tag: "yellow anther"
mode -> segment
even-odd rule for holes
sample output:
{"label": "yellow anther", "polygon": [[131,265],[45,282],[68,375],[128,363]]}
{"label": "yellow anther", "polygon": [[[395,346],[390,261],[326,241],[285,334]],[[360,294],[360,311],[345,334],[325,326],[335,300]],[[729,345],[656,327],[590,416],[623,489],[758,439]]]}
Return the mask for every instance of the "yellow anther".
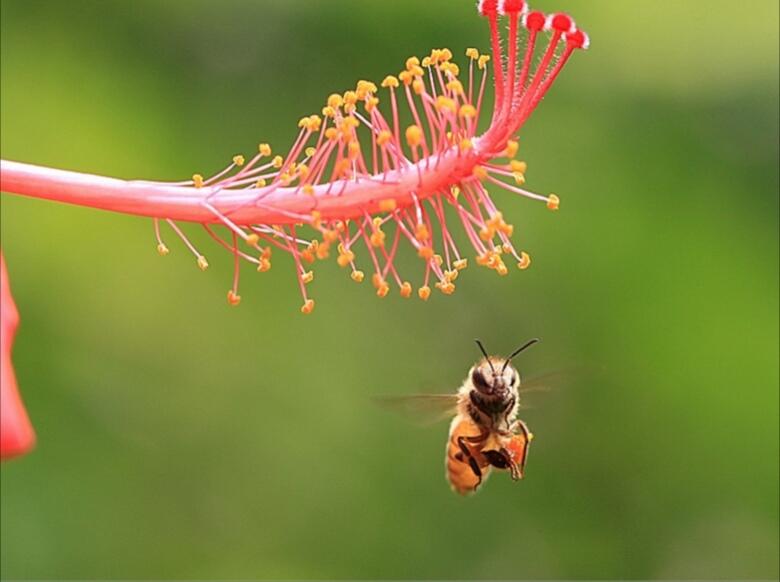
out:
{"label": "yellow anther", "polygon": [[284,160],[282,156],[278,155],[273,158],[272,163],[273,167],[277,169],[281,168],[284,162]]}
{"label": "yellow anther", "polygon": [[445,110],[449,111],[454,114],[457,110],[456,102],[452,99],[445,96],[440,96],[436,99],[435,108],[440,111]]}
{"label": "yellow anther", "polygon": [[434,252],[431,246],[421,246],[418,250],[418,256],[425,260],[430,260],[434,256]]}
{"label": "yellow anther", "polygon": [[378,145],[383,146],[392,140],[392,133],[387,130],[383,130],[379,132],[379,133],[376,139]]}
{"label": "yellow anther", "polygon": [[409,71],[413,76],[418,77],[422,77],[425,73],[422,67],[418,66],[417,66],[415,67],[414,67]]}
{"label": "yellow anther", "polygon": [[443,259],[441,255],[437,254],[435,254],[434,256],[433,254],[433,259],[434,263],[438,266],[441,266],[443,263]]}
{"label": "yellow anther", "polygon": [[329,140],[334,141],[338,139],[339,134],[338,130],[334,127],[329,127],[325,132],[325,137]]}
{"label": "yellow anther", "polygon": [[337,258],[337,263],[340,267],[345,268],[351,264],[354,260],[355,256],[352,251],[342,251]]}
{"label": "yellow anther", "polygon": [[237,166],[243,166],[245,162],[245,159],[243,155],[237,155],[232,158],[233,163]]}
{"label": "yellow anther", "polygon": [[325,230],[323,234],[323,238],[326,243],[331,244],[339,240],[339,236],[338,231],[334,229],[328,229],[330,230]]}
{"label": "yellow anther", "polygon": [[235,293],[231,290],[230,289],[227,293],[227,299],[228,303],[232,306],[236,306],[240,305],[241,297]]}
{"label": "yellow anther", "polygon": [[416,226],[415,231],[415,237],[420,241],[426,241],[430,238],[430,234],[428,229],[426,225],[421,223]]}
{"label": "yellow anther", "polygon": [[529,442],[533,440],[534,438],[534,434],[529,432],[527,436],[527,439]]}
{"label": "yellow anther", "polygon": [[380,85],[384,88],[396,88],[399,86],[399,82],[398,78],[392,75],[387,75]]}
{"label": "yellow anther", "polygon": [[460,189],[456,186],[452,186],[451,189],[451,193],[453,197],[457,200],[460,194]]}
{"label": "yellow anther", "polygon": [[200,174],[194,174],[192,177],[193,184],[195,188],[202,188],[204,184],[204,179],[202,175]]}
{"label": "yellow anther", "polygon": [[251,245],[249,246],[254,246],[258,244],[260,238],[258,234],[254,233],[248,234],[245,240],[246,244]]}
{"label": "yellow anther", "polygon": [[404,298],[410,298],[412,293],[412,287],[410,282],[403,282],[400,288],[400,295]]}
{"label": "yellow anther", "polygon": [[342,177],[346,177],[349,175],[352,163],[350,159],[344,158],[334,165],[333,175],[335,180]]}
{"label": "yellow anther", "polygon": [[270,270],[271,268],[271,264],[270,259],[263,257],[262,256],[259,260],[257,270],[259,272],[266,272]]}
{"label": "yellow anther", "polygon": [[446,62],[450,61],[453,57],[453,54],[450,49],[446,48],[444,48],[440,50],[440,59],[442,62]]}
{"label": "yellow anther", "polygon": [[265,259],[270,260],[270,259],[272,255],[272,248],[270,247],[266,247],[262,249],[261,254],[261,258]]}
{"label": "yellow anther", "polygon": [[321,112],[324,117],[329,118],[334,118],[336,113],[336,109],[330,106],[326,106],[322,108]]}
{"label": "yellow anther", "polygon": [[468,259],[464,258],[463,259],[457,260],[453,263],[453,266],[458,270],[462,270],[468,267]]}
{"label": "yellow anther", "polygon": [[430,67],[433,62],[431,56],[427,56],[422,59],[421,63],[422,67],[426,68]]}
{"label": "yellow anther", "polygon": [[409,72],[410,71],[414,68],[419,66],[420,65],[420,61],[418,57],[414,56],[407,58],[405,65],[406,63],[406,68]]}
{"label": "yellow anther", "polygon": [[362,283],[364,279],[364,275],[363,271],[358,270],[354,270],[350,275],[352,280],[358,283]]}
{"label": "yellow anther", "polygon": [[370,113],[371,112],[377,107],[379,103],[379,99],[375,97],[371,97],[366,100],[365,107],[366,111]]}
{"label": "yellow anther", "polygon": [[319,260],[323,260],[327,259],[330,255],[329,251],[330,249],[330,244],[326,241],[317,246],[315,252],[316,256]]}
{"label": "yellow anther", "polygon": [[405,133],[407,142],[410,147],[414,148],[419,147],[422,142],[423,138],[423,133],[420,127],[416,125],[412,125],[407,128]]}
{"label": "yellow anther", "polygon": [[529,267],[531,263],[531,259],[529,255],[524,251],[520,253],[521,258],[517,265],[519,269],[524,270]]}
{"label": "yellow anther", "polygon": [[315,191],[314,186],[311,184],[307,184],[303,185],[302,190],[305,195],[310,195],[308,196],[314,195]]}
{"label": "yellow anther", "polygon": [[473,176],[479,179],[485,179],[488,175],[487,169],[482,166],[478,165],[474,167],[472,172]]}
{"label": "yellow anther", "polygon": [[499,263],[498,263],[496,267],[496,269],[497,273],[501,276],[505,276],[508,274],[508,270],[506,266],[503,261]]}
{"label": "yellow anther", "polygon": [[309,126],[309,119],[308,117],[304,117],[299,120],[298,125],[299,128],[304,128]]}
{"label": "yellow anther", "polygon": [[527,170],[527,166],[526,162],[522,161],[515,160],[511,160],[509,164],[512,172],[518,172],[524,174]]}
{"label": "yellow anther", "polygon": [[388,284],[384,281],[377,289],[376,294],[379,298],[383,298],[387,296],[389,292],[390,288]]}
{"label": "yellow anther", "polygon": [[414,78],[414,76],[411,72],[407,71],[402,71],[398,76],[399,80],[404,83],[404,85],[408,86],[409,85],[413,82]]}
{"label": "yellow anther", "polygon": [[394,211],[397,207],[397,203],[395,199],[382,199],[379,204],[379,208],[381,212],[390,212]]}
{"label": "yellow anther", "polygon": [[463,138],[460,142],[459,147],[461,152],[465,153],[473,148],[473,143],[471,139],[469,138]]}
{"label": "yellow anther", "polygon": [[360,121],[356,117],[352,116],[348,116],[343,119],[342,124],[345,128],[357,129],[360,125]]}
{"label": "yellow anther", "polygon": [[261,155],[261,156],[266,157],[271,155],[272,151],[271,146],[267,143],[262,143],[258,145],[258,150]]}
{"label": "yellow anther", "polygon": [[312,282],[314,279],[314,275],[313,271],[306,271],[308,272],[304,272],[301,276],[301,280],[302,280],[304,284],[308,284]]}
{"label": "yellow anther", "polygon": [[521,185],[525,184],[526,179],[525,178],[524,174],[519,172],[514,172],[513,175],[516,184]]}
{"label": "yellow anther", "polygon": [[301,308],[301,313],[305,315],[311,314],[313,311],[315,307],[315,303],[313,299],[307,299],[304,304]]}
{"label": "yellow anther", "polygon": [[447,83],[447,88],[455,94],[458,95],[464,95],[464,89],[462,84],[458,79],[453,79]]}
{"label": "yellow anther", "polygon": [[312,247],[309,247],[300,252],[300,256],[303,262],[310,264],[314,263],[316,258],[315,251]]}
{"label": "yellow anther", "polygon": [[485,69],[485,68],[487,64],[490,60],[490,56],[488,55],[480,55],[478,62],[479,69]]}
{"label": "yellow anther", "polygon": [[460,74],[460,69],[458,65],[454,63],[449,62],[445,62],[440,65],[441,70],[452,77],[456,77]]}
{"label": "yellow anther", "polygon": [[357,103],[358,99],[357,93],[354,91],[346,91],[343,96],[344,104],[347,105],[354,105]]}
{"label": "yellow anther", "polygon": [[376,85],[369,81],[362,80],[358,82],[356,88],[356,93],[359,99],[359,100],[363,100],[371,94],[376,93],[377,89]]}
{"label": "yellow anther", "polygon": [[501,249],[504,254],[511,254],[512,252],[512,247],[509,243],[505,243],[501,245]]}
{"label": "yellow anther", "polygon": [[442,282],[437,282],[435,285],[441,292],[447,295],[453,294],[455,290],[455,284],[449,281],[444,281]]}
{"label": "yellow anther", "polygon": [[255,186],[257,188],[261,188],[265,187],[267,183],[265,179],[261,178],[256,181]]}
{"label": "yellow anther", "polygon": [[461,118],[471,119],[476,117],[477,113],[476,109],[473,105],[465,104],[460,107],[460,109],[458,113]]}
{"label": "yellow anther", "polygon": [[170,251],[168,247],[163,243],[159,243],[157,246],[157,252],[162,256],[164,256],[168,255]]}
{"label": "yellow anther", "polygon": [[415,93],[415,94],[420,95],[424,93],[425,89],[425,85],[422,79],[419,78],[414,80],[412,84],[412,88]]}
{"label": "yellow anther", "polygon": [[446,280],[450,281],[454,281],[458,278],[459,272],[458,270],[454,269],[452,270],[448,270],[444,272],[444,276]]}
{"label": "yellow anther", "polygon": [[429,299],[431,293],[431,289],[427,286],[423,286],[418,289],[418,296],[421,300],[426,301]]}
{"label": "yellow anther", "polygon": [[322,122],[322,118],[317,115],[311,115],[308,119],[308,125],[307,129],[313,132],[316,132],[320,130]]}
{"label": "yellow anther", "polygon": [[341,95],[333,93],[329,96],[327,101],[327,105],[335,110],[341,107],[344,101]]}
{"label": "yellow anther", "polygon": [[472,60],[477,60],[479,57],[479,51],[475,48],[467,48],[465,52],[465,55]]}
{"label": "yellow anther", "polygon": [[384,246],[386,237],[385,233],[381,230],[377,229],[370,236],[370,241],[373,246],[378,248]]}
{"label": "yellow anther", "polygon": [[[514,140],[509,140],[507,143],[506,149],[504,153],[505,157],[510,158],[514,158],[519,148],[519,143]],[[525,172],[525,170],[522,171]]]}
{"label": "yellow anther", "polygon": [[310,158],[314,156],[316,152],[316,148],[312,146],[306,148],[304,152],[306,156]]}
{"label": "yellow anther", "polygon": [[208,262],[204,256],[201,255],[197,257],[197,264],[198,268],[202,271],[204,271],[209,268],[209,264]]}
{"label": "yellow anther", "polygon": [[348,144],[348,157],[350,160],[354,160],[360,155],[361,151],[359,142],[355,141]]}
{"label": "yellow anther", "polygon": [[547,201],[547,207],[551,210],[556,211],[559,209],[560,201],[559,197],[554,194],[550,194]]}
{"label": "yellow anther", "polygon": [[322,217],[321,212],[317,210],[313,210],[311,213],[311,226],[316,229],[320,230],[322,223]]}

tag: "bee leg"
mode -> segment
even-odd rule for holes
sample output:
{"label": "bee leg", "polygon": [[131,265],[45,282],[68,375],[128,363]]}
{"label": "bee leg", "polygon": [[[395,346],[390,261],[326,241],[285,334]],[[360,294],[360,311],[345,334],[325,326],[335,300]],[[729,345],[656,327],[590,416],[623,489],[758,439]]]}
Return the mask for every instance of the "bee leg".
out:
{"label": "bee leg", "polygon": [[470,467],[478,480],[474,487],[475,492],[481,484],[483,475],[481,470],[469,447],[464,441],[470,438],[468,437],[461,436],[457,438],[457,443],[463,455],[467,460]]}
{"label": "bee leg", "polygon": [[506,465],[510,472],[511,478],[516,481],[523,478],[522,467],[518,467],[513,461],[509,452],[505,448],[501,448],[497,453],[502,457],[503,461]]}

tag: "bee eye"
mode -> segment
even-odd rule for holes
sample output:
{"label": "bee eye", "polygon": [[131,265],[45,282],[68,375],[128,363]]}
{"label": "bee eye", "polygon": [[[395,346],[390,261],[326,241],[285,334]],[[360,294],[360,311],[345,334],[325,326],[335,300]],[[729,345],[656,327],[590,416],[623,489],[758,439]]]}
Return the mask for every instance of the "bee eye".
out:
{"label": "bee eye", "polygon": [[479,389],[485,389],[490,388],[486,380],[480,370],[476,369],[472,375],[472,381],[475,386]]}

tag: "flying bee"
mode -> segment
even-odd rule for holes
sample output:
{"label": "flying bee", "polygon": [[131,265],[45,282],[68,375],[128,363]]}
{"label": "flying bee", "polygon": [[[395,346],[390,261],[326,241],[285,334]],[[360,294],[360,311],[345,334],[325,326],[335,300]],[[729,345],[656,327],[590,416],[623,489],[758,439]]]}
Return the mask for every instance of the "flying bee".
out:
{"label": "flying bee", "polygon": [[493,469],[508,471],[513,480],[523,479],[530,442],[534,438],[526,424],[519,418],[521,383],[519,373],[512,363],[512,359],[540,340],[535,338],[527,342],[506,358],[489,355],[480,341],[475,340],[484,357],[474,365],[456,394],[438,395],[417,395],[386,400],[391,404],[411,412],[425,409],[429,412],[447,412],[455,417],[451,421],[446,449],[446,474],[452,490],[461,495],[475,492]]}

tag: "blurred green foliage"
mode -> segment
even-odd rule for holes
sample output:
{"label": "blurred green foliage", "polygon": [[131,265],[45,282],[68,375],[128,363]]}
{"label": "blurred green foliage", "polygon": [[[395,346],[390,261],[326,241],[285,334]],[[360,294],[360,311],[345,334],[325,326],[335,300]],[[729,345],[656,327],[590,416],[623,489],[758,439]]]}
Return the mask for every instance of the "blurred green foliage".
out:
{"label": "blurred green foliage", "polygon": [[[3,195],[2,243],[22,321],[14,355],[20,384],[40,439],[35,453],[2,466],[2,577],[7,578],[652,578],[776,578],[778,574],[778,4],[773,0],[690,2],[576,1],[564,3],[593,38],[592,51],[577,55],[521,135],[530,188],[562,196],[561,213],[496,192],[534,266],[504,279],[474,268],[464,273],[454,297],[435,296],[429,304],[392,297],[380,302],[331,263],[318,266],[315,315],[302,318],[291,266],[280,260],[269,274],[244,273],[240,309],[226,306],[232,260],[197,235],[214,267],[204,274],[170,235],[171,256],[157,257],[150,221]],[[399,70],[405,58],[440,46],[488,49],[486,27],[467,0],[369,2],[289,1],[2,1],[2,157],[127,178],[175,179],[219,169],[234,153],[252,151],[261,140],[286,148],[300,116],[318,110],[328,93]],[[370,404],[372,395],[454,390],[477,355],[474,336],[502,354],[534,334],[545,340],[520,360],[527,374],[558,368],[577,370],[573,378],[551,394],[535,395],[524,417],[537,435],[524,483],[497,474],[475,498],[451,495],[442,475],[446,425],[421,430]],[[419,271],[419,260],[406,256],[398,264],[410,278]],[[562,7],[551,0],[535,3],[546,11]]]}

